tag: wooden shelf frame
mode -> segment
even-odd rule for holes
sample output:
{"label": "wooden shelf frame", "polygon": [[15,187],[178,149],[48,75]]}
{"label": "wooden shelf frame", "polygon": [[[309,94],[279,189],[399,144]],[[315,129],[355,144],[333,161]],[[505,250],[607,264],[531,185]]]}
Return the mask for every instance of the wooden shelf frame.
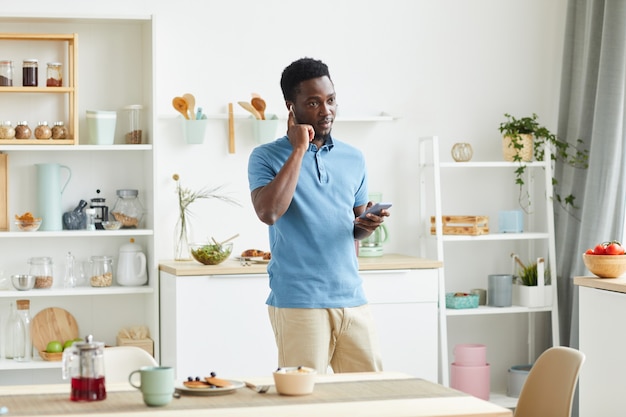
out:
{"label": "wooden shelf frame", "polygon": [[[74,33],[70,34],[26,33],[0,33],[0,41],[41,41],[66,42],[68,50],[67,61],[65,64],[67,69],[67,76],[62,87],[47,87],[43,86],[35,87],[24,87],[20,86],[0,87],[0,93],[9,94],[20,94],[24,93],[33,94],[63,94],[67,95],[68,103],[67,125],[69,138],[65,139],[48,140],[28,139],[0,139],[0,145],[79,145],[78,130],[79,126],[78,115],[78,94],[77,90],[78,76],[77,72],[78,56],[78,34]],[[34,132],[34,126],[30,127]]]}

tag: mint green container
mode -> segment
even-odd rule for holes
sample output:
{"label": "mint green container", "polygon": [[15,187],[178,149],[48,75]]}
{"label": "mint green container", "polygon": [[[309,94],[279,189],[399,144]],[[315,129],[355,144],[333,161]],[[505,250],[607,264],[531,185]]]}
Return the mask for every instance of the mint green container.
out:
{"label": "mint green container", "polygon": [[90,140],[90,144],[99,145],[112,145],[114,142],[117,117],[116,111],[87,110],[86,113],[88,132]]}

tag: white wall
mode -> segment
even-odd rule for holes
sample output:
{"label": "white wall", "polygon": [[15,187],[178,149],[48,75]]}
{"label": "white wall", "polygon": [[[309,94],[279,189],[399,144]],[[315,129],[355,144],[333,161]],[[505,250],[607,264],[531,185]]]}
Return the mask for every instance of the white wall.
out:
{"label": "white wall", "polygon": [[[395,0],[384,2],[369,0],[321,0],[314,2],[232,0],[227,2],[192,0],[174,2],[161,0],[89,2],[32,0],[26,9],[16,2],[3,5],[3,14],[28,16],[155,15],[156,25],[156,46],[157,158],[157,258],[166,259],[172,256],[171,235],[176,216],[173,173],[179,173],[185,185],[195,189],[208,185],[226,185],[226,189],[244,205],[237,208],[213,201],[201,201],[194,207],[198,217],[194,220],[196,238],[214,237],[222,239],[239,232],[235,251],[249,247],[267,248],[266,228],[256,219],[249,201],[246,172],[247,158],[255,144],[249,123],[240,119],[236,124],[236,154],[228,154],[226,121],[211,121],[204,145],[185,145],[170,101],[173,97],[190,91],[208,114],[226,113],[227,103],[250,99],[251,92],[260,93],[268,103],[268,112],[286,115],[279,86],[280,71],[294,59],[307,55],[322,59],[329,65],[335,83],[341,115],[376,115],[383,110],[398,118],[392,122],[335,124],[334,135],[361,148],[368,159],[371,191],[383,191],[384,199],[394,201],[393,215],[387,222],[391,237],[386,251],[418,254],[417,227],[417,137],[438,134],[442,141],[442,154],[447,157],[451,144],[461,140],[473,143],[475,160],[500,158],[499,124],[505,111],[522,116],[536,111],[548,126],[555,126],[566,0],[516,0]],[[235,104],[235,112],[243,116],[244,111]]]}

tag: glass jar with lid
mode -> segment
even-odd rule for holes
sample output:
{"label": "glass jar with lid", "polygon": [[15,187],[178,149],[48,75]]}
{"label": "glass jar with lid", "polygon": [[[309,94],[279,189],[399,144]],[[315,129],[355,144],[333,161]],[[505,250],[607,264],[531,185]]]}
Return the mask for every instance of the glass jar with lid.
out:
{"label": "glass jar with lid", "polygon": [[59,121],[55,122],[52,128],[52,139],[66,139],[68,134],[68,131],[66,126],[65,126],[63,121]]}
{"label": "glass jar with lid", "polygon": [[142,117],[143,105],[130,105],[123,108],[123,119],[122,119],[125,138],[125,144],[141,144],[145,138],[143,136]]}
{"label": "glass jar with lid", "polygon": [[20,121],[22,122],[18,122],[17,126],[15,128],[15,138],[18,139],[28,139],[32,136],[32,132],[29,126],[27,121]]}
{"label": "glass jar with lid", "polygon": [[13,62],[9,60],[0,60],[0,86],[13,86]]}
{"label": "glass jar with lid", "polygon": [[52,136],[52,131],[50,127],[48,125],[47,121],[41,121],[35,129],[35,135],[36,139],[44,140],[46,139],[50,139]]}
{"label": "glass jar with lid", "polygon": [[122,224],[121,228],[136,228],[140,227],[140,223],[144,214],[144,210],[142,205],[138,198],[138,190],[134,189],[118,189],[116,192],[118,198],[111,212],[113,217]]}
{"label": "glass jar with lid", "polygon": [[29,269],[29,274],[35,276],[35,281],[34,288],[50,288],[53,283],[53,263],[51,257],[33,257],[28,259]]}
{"label": "glass jar with lid", "polygon": [[23,61],[22,74],[22,86],[27,87],[38,87],[38,59],[27,59]]}
{"label": "glass jar with lid", "polygon": [[58,62],[48,62],[47,65],[47,70],[46,87],[62,87],[62,64]]}
{"label": "glass jar with lid", "polygon": [[10,121],[3,121],[0,125],[0,139],[14,139],[15,137],[15,130],[12,125]]}
{"label": "glass jar with lid", "polygon": [[113,279],[113,258],[110,256],[92,256],[90,260],[91,269],[90,282],[91,287],[107,287],[112,285]]}

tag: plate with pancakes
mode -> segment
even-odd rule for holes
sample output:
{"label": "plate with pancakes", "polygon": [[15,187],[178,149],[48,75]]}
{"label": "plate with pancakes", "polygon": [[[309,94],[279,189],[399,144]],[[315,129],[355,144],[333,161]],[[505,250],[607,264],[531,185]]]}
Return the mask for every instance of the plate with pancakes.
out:
{"label": "plate with pancakes", "polygon": [[214,376],[210,376],[205,378],[195,377],[196,378],[189,377],[185,380],[177,383],[175,387],[178,392],[193,395],[222,395],[229,394],[245,386],[244,382],[218,378]]}

